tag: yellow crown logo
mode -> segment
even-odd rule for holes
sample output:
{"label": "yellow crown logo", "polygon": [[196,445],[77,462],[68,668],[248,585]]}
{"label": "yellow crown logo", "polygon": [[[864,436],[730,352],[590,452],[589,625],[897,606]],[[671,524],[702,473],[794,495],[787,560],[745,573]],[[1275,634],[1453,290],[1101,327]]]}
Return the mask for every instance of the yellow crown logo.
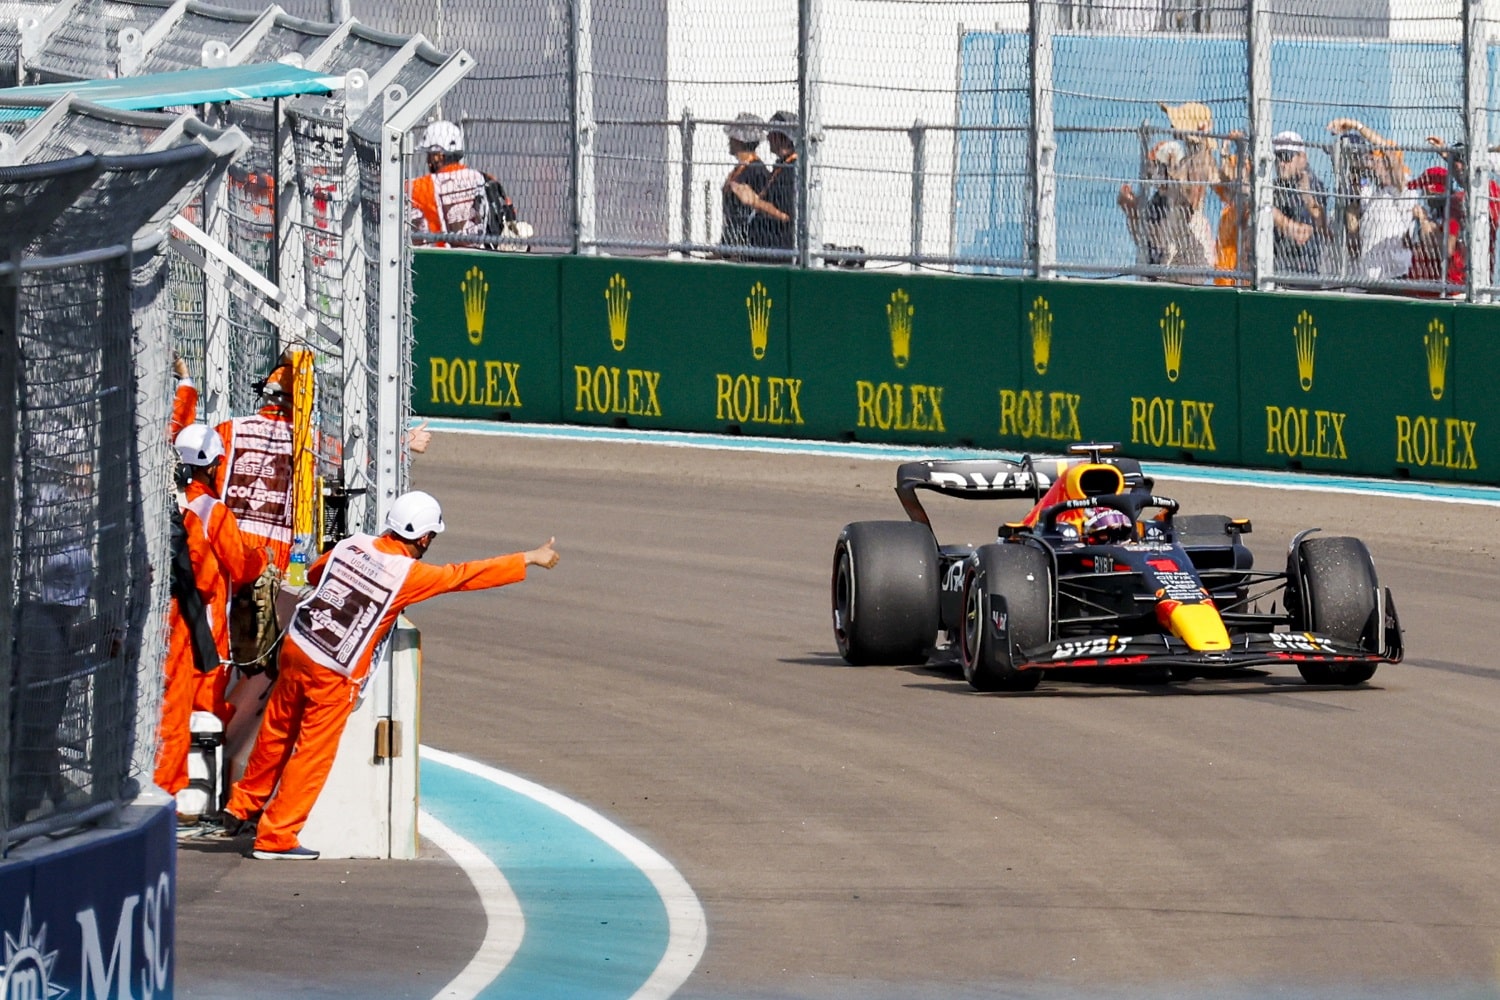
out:
{"label": "yellow crown logo", "polygon": [[1053,331],[1053,318],[1048,301],[1043,297],[1037,297],[1028,313],[1032,345],[1033,365],[1038,374],[1044,375],[1048,369]]}
{"label": "yellow crown logo", "polygon": [[758,281],[752,287],[748,296],[745,300],[749,324],[753,357],[758,361],[764,358],[767,348],[771,313],[773,302],[766,287]]}
{"label": "yellow crown logo", "polygon": [[903,289],[898,288],[892,295],[886,309],[894,362],[898,368],[904,368],[909,363],[912,326],[915,308],[910,302],[909,294]]}
{"label": "yellow crown logo", "polygon": [[1304,310],[1300,312],[1294,325],[1293,331],[1296,347],[1297,365],[1300,385],[1303,391],[1310,391],[1313,383],[1317,329],[1310,313]]}
{"label": "yellow crown logo", "polygon": [[489,285],[479,267],[472,267],[465,275],[461,283],[464,311],[469,342],[474,345],[480,345],[483,338]]}
{"label": "yellow crown logo", "polygon": [[1442,321],[1434,318],[1429,324],[1427,333],[1424,337],[1430,393],[1434,401],[1439,400],[1444,396],[1450,339]]}
{"label": "yellow crown logo", "polygon": [[1179,306],[1173,301],[1168,306],[1160,322],[1162,333],[1162,341],[1165,357],[1166,372],[1169,382],[1176,382],[1180,375],[1182,354],[1186,324]]}
{"label": "yellow crown logo", "polygon": [[629,312],[632,293],[628,290],[626,281],[621,274],[617,273],[611,277],[604,293],[607,305],[608,324],[611,343],[614,350],[623,351],[626,345]]}

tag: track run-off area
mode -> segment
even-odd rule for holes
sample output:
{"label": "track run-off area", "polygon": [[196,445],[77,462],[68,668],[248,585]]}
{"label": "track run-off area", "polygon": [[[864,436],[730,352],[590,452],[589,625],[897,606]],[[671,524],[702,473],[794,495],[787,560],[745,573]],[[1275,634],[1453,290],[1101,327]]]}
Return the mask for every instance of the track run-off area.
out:
{"label": "track run-off area", "polygon": [[[260,949],[194,923],[221,892],[242,896],[250,918],[290,945],[304,919],[332,959],[303,966],[295,948],[262,974],[316,996],[804,998],[1218,996],[1494,996],[1500,960],[1499,808],[1493,764],[1500,749],[1500,667],[1495,663],[1496,489],[1144,464],[1183,511],[1251,518],[1257,566],[1280,567],[1292,534],[1308,526],[1364,539],[1401,612],[1409,657],[1358,688],[1309,687],[1292,669],[1158,686],[1111,678],[1045,680],[1033,694],[977,694],[948,666],[850,668],[835,654],[827,604],[833,541],[846,521],[903,518],[892,488],[900,459],[979,453],[432,420],[433,444],[414,464],[413,484],[440,497],[448,526],[428,559],[454,561],[532,546],[555,534],[563,563],[502,591],[447,596],[411,610],[424,644],[421,860],[265,866],[225,851],[179,854],[179,996],[216,997],[224,984],[250,982]],[[982,542],[1017,511],[1001,503],[929,503],[940,541]]]}

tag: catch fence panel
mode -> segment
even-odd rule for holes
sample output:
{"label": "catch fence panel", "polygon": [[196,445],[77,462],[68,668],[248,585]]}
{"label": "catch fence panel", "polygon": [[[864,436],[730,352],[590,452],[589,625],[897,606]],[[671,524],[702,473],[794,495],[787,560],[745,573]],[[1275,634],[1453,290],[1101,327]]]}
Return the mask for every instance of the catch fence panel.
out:
{"label": "catch fence panel", "polygon": [[[724,129],[743,115],[810,115],[797,125],[800,245],[758,258],[970,271],[1439,294],[1490,293],[1496,272],[1488,241],[1500,195],[1489,188],[1489,110],[1497,104],[1496,0],[894,0],[513,0],[422,0],[401,4],[311,0],[288,11],[322,20],[342,8],[378,32],[421,33],[439,49],[468,49],[478,66],[435,110],[465,127],[468,163],[497,176],[533,232],[528,248],[545,252],[663,253],[740,260],[757,256],[725,243],[725,217],[741,214],[726,184],[736,167]],[[1469,203],[1456,176],[1442,194],[1443,219],[1420,178],[1473,137],[1482,139],[1479,195]],[[381,54],[357,33],[340,45],[328,67],[373,69]],[[326,29],[284,17],[278,32],[300,31],[302,51]],[[1329,124],[1349,120],[1371,130],[1378,142],[1343,139]],[[1276,135],[1298,164],[1278,166]],[[260,11],[257,1],[226,0],[237,11]],[[768,164],[776,159],[763,139],[757,153]],[[1448,250],[1449,226],[1464,247]]]}

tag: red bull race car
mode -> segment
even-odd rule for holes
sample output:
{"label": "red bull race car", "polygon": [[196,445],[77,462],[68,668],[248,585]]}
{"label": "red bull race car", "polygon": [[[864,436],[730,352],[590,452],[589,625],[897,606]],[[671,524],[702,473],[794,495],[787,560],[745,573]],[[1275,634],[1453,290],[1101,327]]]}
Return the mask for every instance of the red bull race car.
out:
{"label": "red bull race car", "polygon": [[[1002,459],[906,462],[898,468],[896,492],[909,520],[853,522],[844,527],[834,548],[831,616],[839,652],[850,664],[918,664],[955,654],[970,685],[981,691],[1032,691],[1047,672],[1121,670],[1160,680],[1224,676],[1249,667],[1294,665],[1309,684],[1357,685],[1368,681],[1380,664],[1401,662],[1402,635],[1392,594],[1380,586],[1372,558],[1360,539],[1300,531],[1290,542],[1284,570],[1258,570],[1241,537],[1251,531],[1250,521],[1216,514],[1180,514],[1177,501],[1157,494],[1138,461],[1115,454],[1117,444],[1087,443],[1070,447],[1071,460]],[[961,499],[1028,500],[1031,508],[1021,520],[1000,524],[996,542],[976,546],[939,544],[919,496],[923,490]]]}

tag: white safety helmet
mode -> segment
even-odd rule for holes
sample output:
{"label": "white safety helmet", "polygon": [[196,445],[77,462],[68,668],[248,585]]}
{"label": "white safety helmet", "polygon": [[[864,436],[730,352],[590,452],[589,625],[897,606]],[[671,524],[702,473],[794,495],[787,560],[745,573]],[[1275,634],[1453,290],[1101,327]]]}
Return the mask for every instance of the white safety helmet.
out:
{"label": "white safety helmet", "polygon": [[444,525],[441,507],[436,499],[424,491],[410,491],[397,497],[386,516],[384,526],[386,530],[406,540],[415,541],[430,532],[441,533],[444,529]]}
{"label": "white safety helmet", "polygon": [[206,467],[224,455],[224,448],[221,438],[213,428],[203,423],[195,423],[186,427],[177,435],[174,444],[182,463],[189,466]]}
{"label": "white safety helmet", "polygon": [[446,120],[438,120],[429,124],[423,133],[422,146],[427,150],[448,153],[463,153],[464,143],[462,130],[457,124]]}

